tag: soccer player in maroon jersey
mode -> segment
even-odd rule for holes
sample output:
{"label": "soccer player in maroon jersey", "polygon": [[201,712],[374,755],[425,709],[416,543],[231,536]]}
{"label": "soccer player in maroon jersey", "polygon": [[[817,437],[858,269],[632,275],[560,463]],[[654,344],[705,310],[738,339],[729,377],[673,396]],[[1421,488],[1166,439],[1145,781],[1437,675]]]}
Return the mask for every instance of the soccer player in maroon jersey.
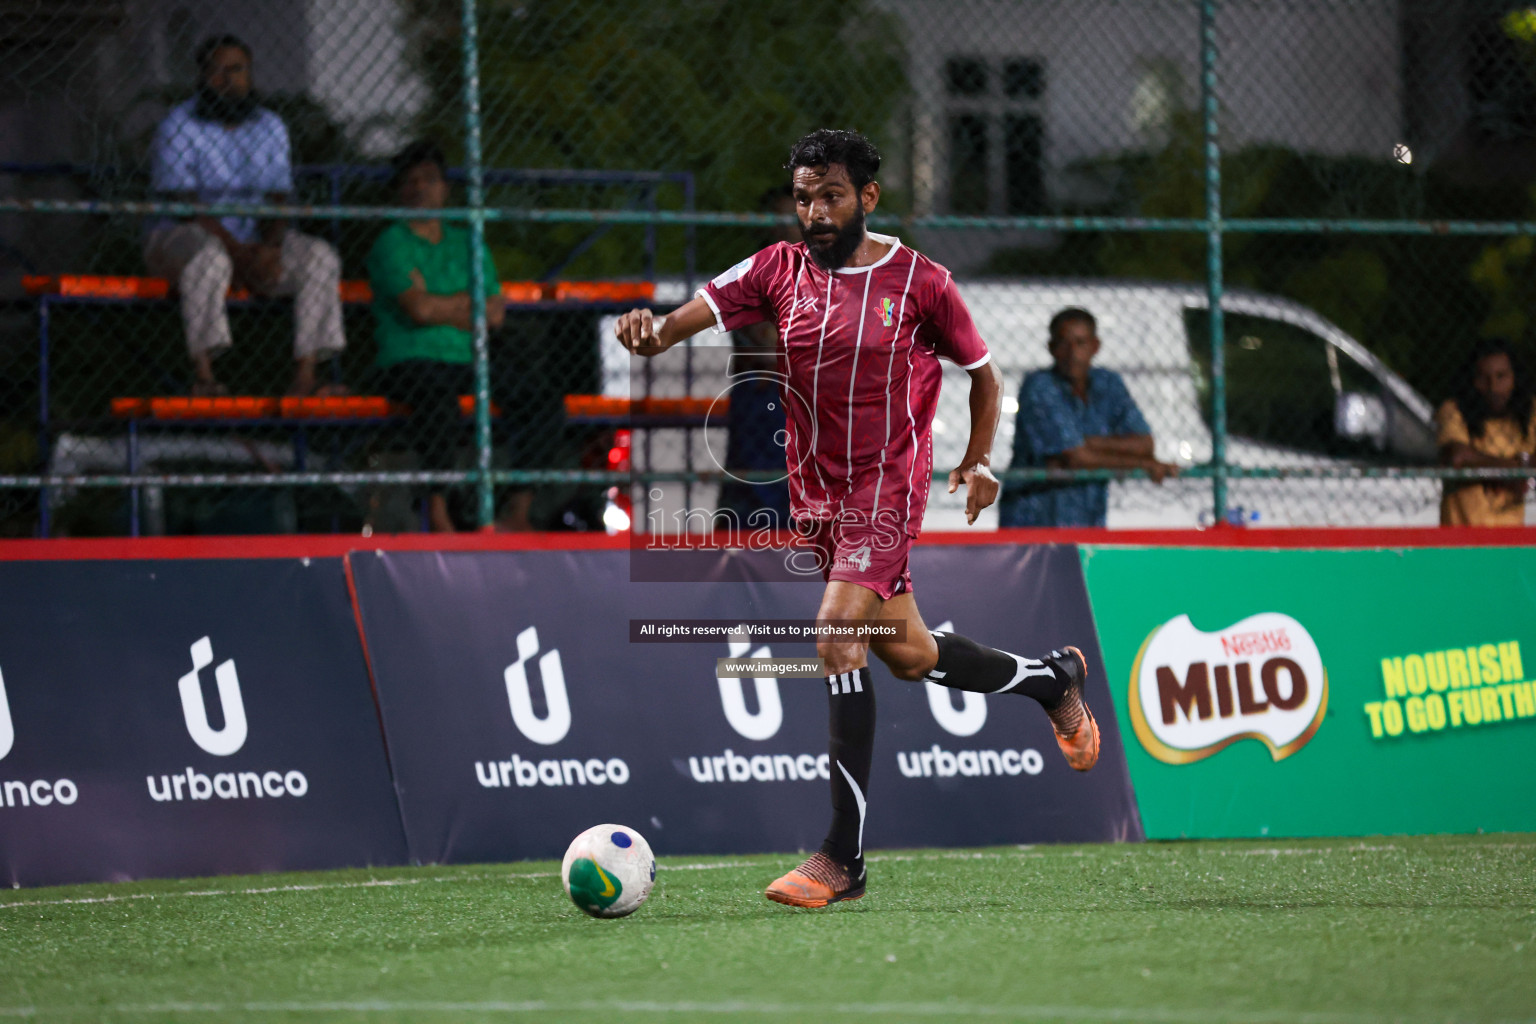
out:
{"label": "soccer player in maroon jersey", "polygon": [[964,458],[948,475],[949,492],[966,486],[968,524],[998,495],[988,462],[1000,411],[1001,379],[949,272],[891,237],[867,231],[865,218],[877,208],[879,154],[871,142],[854,131],[817,130],[795,143],[788,162],[803,242],[771,245],[706,284],[693,299],[663,319],[641,308],[622,315],[614,332],[630,352],[650,357],[709,327],[723,333],[768,319],[777,325],[788,373],[785,389],[792,517],[815,550],[826,585],[817,620],[898,620],[906,625],[899,641],[822,639],[818,644],[831,696],[830,751],[833,822],[820,851],[768,887],[766,898],[792,906],[819,907],[864,895],[866,878],[862,844],[874,734],[875,702],[868,661],[871,650],[899,680],[931,682],[974,692],[1025,694],[1043,705],[1071,768],[1086,772],[1098,761],[1099,730],[1082,697],[1087,665],[1079,649],[1069,646],[1036,660],[989,648],[955,634],[928,631],[914,601],[907,557],[920,529],[932,474],[931,426],[941,383],[941,355],[970,374],[970,438]]}

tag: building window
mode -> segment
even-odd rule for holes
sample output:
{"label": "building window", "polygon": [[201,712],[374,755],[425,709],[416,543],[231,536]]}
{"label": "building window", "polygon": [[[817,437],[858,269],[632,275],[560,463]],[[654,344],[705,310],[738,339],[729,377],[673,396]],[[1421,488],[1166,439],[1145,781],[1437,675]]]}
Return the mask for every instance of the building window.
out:
{"label": "building window", "polygon": [[1003,66],[1004,93],[1009,99],[1022,100],[1038,100],[1043,97],[1045,83],[1044,68],[1040,61],[1033,59],[1007,60]]}
{"label": "building window", "polygon": [[950,58],[945,65],[947,92],[952,96],[974,97],[986,95],[988,87],[988,67],[986,62],[979,58]]}
{"label": "building window", "polygon": [[989,163],[987,118],[976,114],[954,114],[949,119],[950,186],[950,209],[953,214],[980,215],[988,212],[989,203],[988,170]]}
{"label": "building window", "polygon": [[1043,167],[1043,125],[1040,118],[1033,114],[1011,114],[1004,117],[1005,172],[1005,212],[1009,215],[1021,216],[1041,213],[1045,208],[1045,197]]}
{"label": "building window", "polygon": [[948,212],[958,215],[1030,215],[1046,212],[1044,164],[1045,134],[1043,112],[1046,75],[1042,60],[1023,57],[1003,58],[960,55],[949,57],[942,66],[946,109],[944,114],[947,180],[944,191]]}

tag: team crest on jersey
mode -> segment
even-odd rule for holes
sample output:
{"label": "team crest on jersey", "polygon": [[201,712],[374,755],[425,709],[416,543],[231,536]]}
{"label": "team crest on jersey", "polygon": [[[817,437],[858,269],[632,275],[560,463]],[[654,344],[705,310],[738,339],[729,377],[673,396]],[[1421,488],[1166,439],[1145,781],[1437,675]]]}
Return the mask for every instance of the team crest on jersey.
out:
{"label": "team crest on jersey", "polygon": [[889,327],[893,326],[895,303],[888,297],[881,299],[876,306],[876,311],[884,327]]}
{"label": "team crest on jersey", "polygon": [[738,280],[750,270],[754,261],[754,257],[748,257],[719,275],[711,282],[717,287],[723,288]]}

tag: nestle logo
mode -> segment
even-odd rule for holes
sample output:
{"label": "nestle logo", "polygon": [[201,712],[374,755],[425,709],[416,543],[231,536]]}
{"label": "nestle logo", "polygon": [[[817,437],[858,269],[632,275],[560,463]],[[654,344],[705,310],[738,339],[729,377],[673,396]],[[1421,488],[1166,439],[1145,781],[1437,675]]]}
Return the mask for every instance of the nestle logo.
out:
{"label": "nestle logo", "polygon": [[1284,627],[1269,631],[1255,631],[1222,635],[1220,639],[1223,653],[1228,658],[1247,657],[1292,650],[1291,642]]}

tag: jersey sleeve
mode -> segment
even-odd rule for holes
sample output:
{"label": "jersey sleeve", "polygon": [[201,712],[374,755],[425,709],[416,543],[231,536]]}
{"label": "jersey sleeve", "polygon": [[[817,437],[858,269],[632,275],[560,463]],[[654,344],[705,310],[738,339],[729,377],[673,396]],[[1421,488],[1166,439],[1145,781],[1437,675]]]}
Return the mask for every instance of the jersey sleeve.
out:
{"label": "jersey sleeve", "polygon": [[726,333],[769,319],[773,314],[769,301],[769,290],[778,261],[777,246],[773,246],[745,259],[705,284],[697,293],[710,307],[716,318],[715,333]]}
{"label": "jersey sleeve", "polygon": [[1456,402],[1448,399],[1438,409],[1435,416],[1437,431],[1437,444],[1441,446],[1453,443],[1471,444],[1471,440],[1465,421]]}
{"label": "jersey sleeve", "polygon": [[164,119],[157,128],[152,147],[152,165],[151,186],[155,192],[194,192],[200,187],[196,165],[196,154],[186,119],[173,112]]}
{"label": "jersey sleeve", "polygon": [[1107,370],[1105,380],[1112,398],[1112,406],[1110,422],[1112,436],[1150,436],[1152,431],[1120,375]]}
{"label": "jersey sleeve", "polygon": [[950,360],[966,370],[974,369],[986,364],[990,358],[989,350],[980,335],[951,275],[946,273],[930,309],[927,311],[919,337],[931,345],[935,353]]}
{"label": "jersey sleeve", "polygon": [[404,246],[400,245],[393,229],[388,229],[376,240],[367,260],[367,267],[370,284],[375,298],[386,298],[393,301],[412,287],[411,272],[416,268]]}
{"label": "jersey sleeve", "polygon": [[269,121],[261,155],[262,165],[258,175],[260,188],[267,193],[291,193],[294,189],[291,156],[291,145],[288,131],[284,122],[274,113]]}

